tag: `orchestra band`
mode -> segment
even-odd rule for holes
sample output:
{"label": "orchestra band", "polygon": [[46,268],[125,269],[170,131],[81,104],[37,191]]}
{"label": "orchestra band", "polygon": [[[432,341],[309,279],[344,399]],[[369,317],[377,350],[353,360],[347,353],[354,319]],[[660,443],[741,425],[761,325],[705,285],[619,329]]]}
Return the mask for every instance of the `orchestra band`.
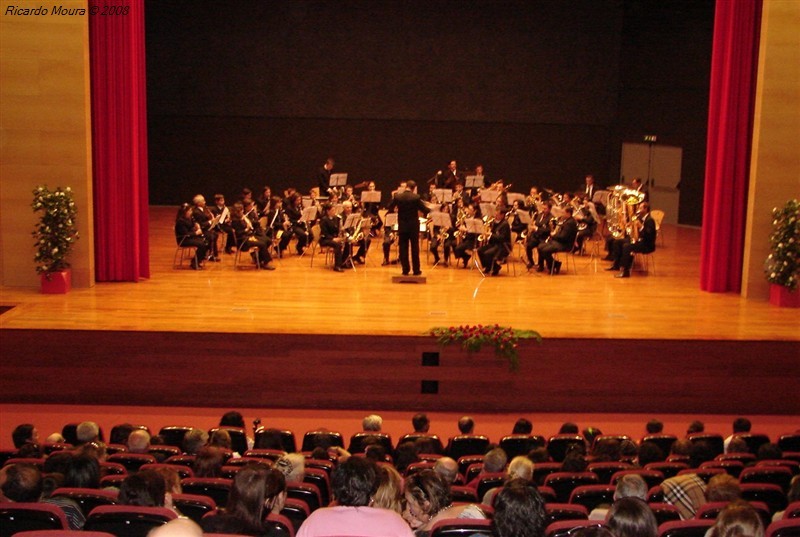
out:
{"label": "orchestra band", "polygon": [[[614,262],[608,270],[620,271],[619,277],[629,277],[633,254],[654,252],[656,230],[641,180],[635,179],[630,187],[622,185],[600,190],[591,174],[575,192],[557,192],[534,185],[526,195],[511,192],[512,185],[500,179],[491,183],[481,164],[470,170],[460,170],[453,159],[445,169],[436,172],[423,186],[419,216],[419,238],[433,257],[433,267],[450,267],[452,258],[463,268],[474,266],[483,274],[498,275],[517,245],[520,257],[529,270],[556,275],[561,272],[561,263],[554,255],[561,252],[583,255],[586,240],[606,241],[607,260]],[[283,257],[292,242],[297,257],[316,245],[329,248],[333,254],[333,271],[340,272],[364,263],[373,237],[382,241],[383,265],[397,264],[397,258],[391,259],[391,251],[398,243],[398,219],[386,210],[393,208],[396,194],[407,191],[405,180],[383,198],[374,181],[363,181],[354,185],[332,186],[330,182],[334,161],[329,157],[318,171],[315,182],[306,195],[294,188],[285,189],[282,196],[273,195],[270,186],[264,186],[256,199],[250,188],[244,188],[233,206],[227,206],[223,194],[214,194],[214,205],[208,208],[204,196],[199,194],[179,209],[175,224],[176,240],[180,246],[197,247],[191,268],[202,269],[205,261],[220,261],[220,248],[228,255],[237,250],[250,252],[254,264],[273,271],[272,257]]]}

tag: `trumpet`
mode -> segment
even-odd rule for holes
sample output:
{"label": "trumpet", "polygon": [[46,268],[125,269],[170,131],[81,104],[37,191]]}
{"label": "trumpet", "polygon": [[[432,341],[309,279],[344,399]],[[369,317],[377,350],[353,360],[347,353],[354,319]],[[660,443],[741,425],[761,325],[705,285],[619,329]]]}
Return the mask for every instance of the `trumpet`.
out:
{"label": "trumpet", "polygon": [[484,218],[484,227],[483,231],[477,238],[477,242],[481,243],[488,241],[491,236],[492,232],[492,224],[491,220],[487,220],[488,216]]}

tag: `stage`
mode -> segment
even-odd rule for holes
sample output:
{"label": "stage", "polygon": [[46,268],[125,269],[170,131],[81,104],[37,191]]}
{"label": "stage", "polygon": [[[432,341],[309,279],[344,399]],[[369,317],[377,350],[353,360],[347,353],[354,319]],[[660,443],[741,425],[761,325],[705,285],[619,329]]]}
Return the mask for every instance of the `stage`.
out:
{"label": "stage", "polygon": [[[529,272],[519,261],[496,277],[483,278],[476,269],[431,267],[422,259],[426,284],[392,284],[400,266],[381,267],[381,239],[374,240],[366,265],[337,274],[319,257],[288,255],[275,263],[277,271],[235,270],[231,254],[201,270],[173,269],[173,207],[151,207],[151,279],[135,283],[102,283],[61,296],[39,294],[38,289],[2,288],[1,306],[14,306],[0,316],[0,404],[135,405],[166,407],[257,408],[518,413],[569,413],[754,414],[786,416],[787,430],[798,427],[800,380],[800,313],[731,294],[711,294],[698,290],[700,229],[665,225],[655,253],[655,272],[634,271],[631,278],[621,280],[604,270],[610,263],[579,255],[558,277]],[[514,373],[488,350],[472,356],[453,348],[440,349],[426,331],[433,327],[482,323],[540,331],[544,342],[523,341],[520,346],[521,368]]]}

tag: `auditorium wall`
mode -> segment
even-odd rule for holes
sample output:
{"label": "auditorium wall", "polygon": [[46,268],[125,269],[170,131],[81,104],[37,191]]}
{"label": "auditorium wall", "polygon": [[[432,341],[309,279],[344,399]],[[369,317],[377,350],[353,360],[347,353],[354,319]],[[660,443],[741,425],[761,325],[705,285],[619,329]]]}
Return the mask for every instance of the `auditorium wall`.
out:
{"label": "auditorium wall", "polygon": [[700,224],[713,0],[688,3],[619,0],[599,3],[586,0],[575,2],[361,2],[357,1],[212,4],[147,2],[147,31],[151,203],[178,204],[200,191],[208,196],[219,191],[232,198],[244,185],[256,189],[268,183],[277,191],[292,184],[307,189],[314,171],[330,153],[337,158],[337,169],[351,174],[352,182],[374,178],[386,190],[402,178],[426,179],[453,157],[465,168],[483,162],[490,176],[513,182],[517,191],[538,183],[560,189],[576,189],[585,173],[595,173],[603,184],[619,180],[619,154],[622,141],[640,141],[644,134],[658,134],[660,142],[684,147],[682,223]]}

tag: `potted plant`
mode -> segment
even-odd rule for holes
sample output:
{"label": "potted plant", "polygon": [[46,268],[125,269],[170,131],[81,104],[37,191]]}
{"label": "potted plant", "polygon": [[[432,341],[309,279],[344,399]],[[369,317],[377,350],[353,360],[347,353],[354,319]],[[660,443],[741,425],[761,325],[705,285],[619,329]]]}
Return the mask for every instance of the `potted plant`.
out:
{"label": "potted plant", "polygon": [[798,281],[800,277],[800,202],[796,199],[791,199],[781,208],[773,208],[773,230],[770,236],[770,242],[771,252],[766,261],[765,270],[767,281],[771,284],[770,293],[770,302],[776,305],[786,307],[800,307],[800,292],[798,292]]}
{"label": "potted plant", "polygon": [[34,258],[37,273],[41,275],[42,293],[67,293],[71,288],[71,278],[67,258],[74,243],[79,237],[76,225],[76,209],[71,189],[58,187],[52,192],[46,185],[37,187],[33,192],[34,196],[32,204],[33,211],[40,214],[40,220],[32,234],[35,239],[36,252]]}

